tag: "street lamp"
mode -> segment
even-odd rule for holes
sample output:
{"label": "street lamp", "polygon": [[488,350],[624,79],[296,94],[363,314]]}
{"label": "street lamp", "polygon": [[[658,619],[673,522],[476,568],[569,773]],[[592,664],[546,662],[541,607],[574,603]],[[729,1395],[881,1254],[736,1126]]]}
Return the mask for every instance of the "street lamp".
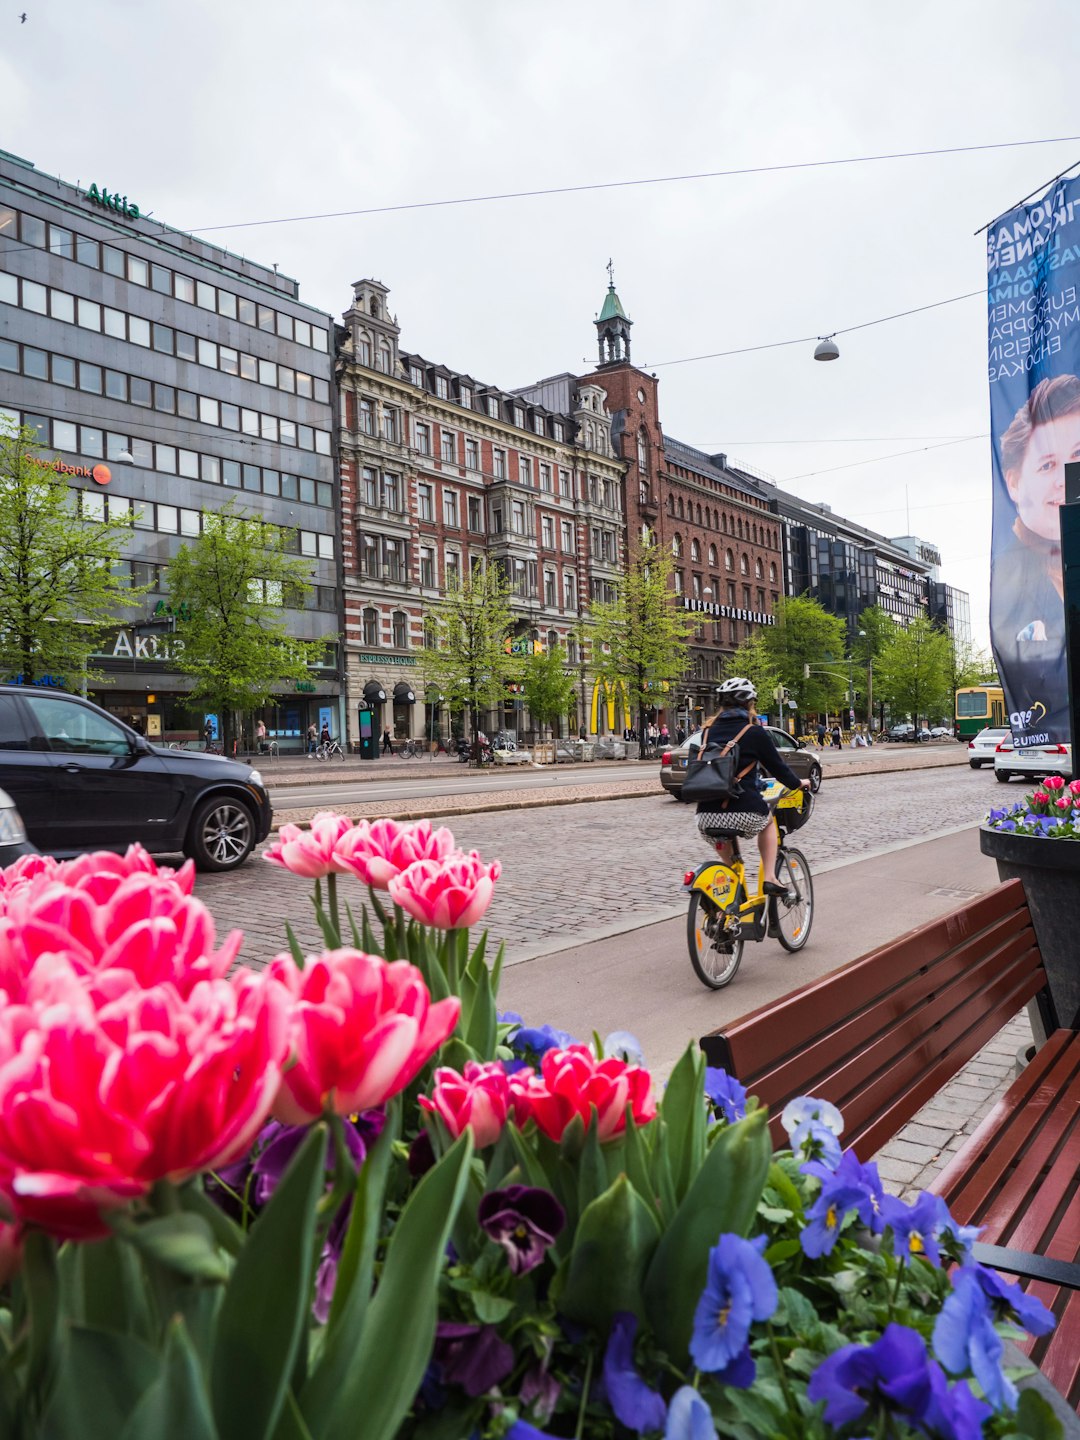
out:
{"label": "street lamp", "polygon": [[817,361],[832,361],[839,358],[840,353],[834,337],[832,335],[819,338],[819,342],[815,348],[813,358]]}
{"label": "street lamp", "polygon": [[[867,715],[868,727],[873,728],[873,698],[872,694],[873,674],[873,652],[868,645],[867,654]],[[858,633],[860,638],[867,639],[867,632],[861,629]]]}

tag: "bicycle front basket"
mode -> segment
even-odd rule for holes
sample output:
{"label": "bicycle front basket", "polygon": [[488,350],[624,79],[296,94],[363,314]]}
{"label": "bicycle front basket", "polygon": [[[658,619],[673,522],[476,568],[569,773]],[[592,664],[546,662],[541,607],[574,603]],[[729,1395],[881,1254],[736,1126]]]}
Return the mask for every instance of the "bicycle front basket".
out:
{"label": "bicycle front basket", "polygon": [[808,791],[799,790],[790,792],[778,801],[775,814],[778,827],[783,835],[787,835],[802,828],[810,818],[814,805],[814,796]]}

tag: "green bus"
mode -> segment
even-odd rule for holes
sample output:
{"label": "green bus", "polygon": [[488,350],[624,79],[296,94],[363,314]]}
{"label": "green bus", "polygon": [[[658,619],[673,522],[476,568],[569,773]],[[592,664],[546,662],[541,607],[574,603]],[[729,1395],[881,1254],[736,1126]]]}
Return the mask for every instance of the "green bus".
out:
{"label": "green bus", "polygon": [[955,718],[957,739],[968,740],[984,728],[990,726],[1000,727],[1006,725],[1003,690],[999,685],[981,685],[958,689],[955,693]]}

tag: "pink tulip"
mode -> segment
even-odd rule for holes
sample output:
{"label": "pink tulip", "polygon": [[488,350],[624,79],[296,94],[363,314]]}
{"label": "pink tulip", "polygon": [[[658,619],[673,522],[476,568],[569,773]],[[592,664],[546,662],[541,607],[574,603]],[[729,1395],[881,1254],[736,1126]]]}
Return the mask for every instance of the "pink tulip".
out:
{"label": "pink tulip", "polygon": [[557,1143],[574,1117],[579,1115],[587,1127],[594,1109],[601,1142],[624,1132],[627,1106],[637,1124],[649,1122],[657,1114],[649,1071],[613,1057],[598,1061],[586,1045],[572,1045],[563,1050],[548,1050],[541,1059],[541,1075],[521,1070],[510,1077],[516,1121],[521,1126],[530,1116],[544,1133]]}
{"label": "pink tulip", "polygon": [[1074,796],[1080,796],[1080,779],[1077,779],[1070,782],[1068,786],[1069,792]]}
{"label": "pink tulip", "polygon": [[339,949],[310,960],[301,972],[289,956],[281,955],[271,962],[268,974],[288,988],[294,1000],[291,1034],[292,1062],[285,1073],[273,1115],[286,1124],[309,1123],[328,1110],[343,1116],[379,1105],[407,1086],[453,1031],[461,1009],[457,996],[432,1004],[420,971],[406,961],[392,962],[351,949]]}
{"label": "pink tulip", "polygon": [[1053,793],[1063,790],[1066,783],[1064,779],[1060,776],[1055,775],[1046,777],[1043,783],[1045,789]]}
{"label": "pink tulip", "polygon": [[468,1127],[478,1149],[496,1143],[505,1125],[511,1101],[510,1087],[506,1073],[499,1062],[479,1063],[470,1061],[466,1063],[463,1075],[449,1068],[437,1068],[432,1097],[419,1096],[419,1104],[427,1111],[438,1115],[455,1139]]}
{"label": "pink tulip", "polygon": [[1073,799],[1061,797],[1053,802],[1055,808],[1063,812],[1070,811],[1073,807]]}
{"label": "pink tulip", "polygon": [[420,860],[388,883],[390,898],[421,923],[441,929],[467,928],[480,920],[492,901],[495,883],[501,874],[501,863],[497,860],[486,866],[475,852],[450,856],[440,861]]}
{"label": "pink tulip", "polygon": [[91,1237],[108,1233],[100,1212],[130,1203],[162,1179],[181,1181],[198,1172],[226,1164],[247,1150],[268,1116],[288,1053],[290,1000],[287,990],[269,976],[242,971],[232,978],[199,981],[186,998],[169,982],[144,990],[131,969],[112,968],[98,994],[63,956],[41,956],[27,979],[25,1004],[8,1004],[0,1014],[0,1194],[10,1215],[64,1237]]}
{"label": "pink tulip", "polygon": [[414,824],[402,824],[387,817],[371,822],[361,821],[340,839],[336,847],[336,855],[340,862],[373,888],[386,890],[391,880],[419,860],[440,861],[455,853],[455,841],[451,832],[446,826],[433,831],[430,821],[422,820]]}
{"label": "pink tulip", "polygon": [[6,1285],[21,1267],[23,1255],[23,1232],[20,1226],[0,1221],[0,1287]]}
{"label": "pink tulip", "polygon": [[264,851],[263,858],[302,877],[318,879],[333,873],[342,873],[346,867],[336,858],[335,849],[342,837],[353,828],[353,822],[346,816],[323,810],[314,816],[308,831],[290,823],[280,826],[278,840]]}

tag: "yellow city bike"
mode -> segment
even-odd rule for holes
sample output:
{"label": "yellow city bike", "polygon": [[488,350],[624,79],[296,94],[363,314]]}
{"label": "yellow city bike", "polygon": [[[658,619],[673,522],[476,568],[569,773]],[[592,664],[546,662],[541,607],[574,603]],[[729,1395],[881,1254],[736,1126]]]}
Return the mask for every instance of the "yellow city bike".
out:
{"label": "yellow city bike", "polygon": [[815,802],[811,793],[802,790],[787,791],[773,780],[763,795],[772,813],[770,822],[779,831],[778,878],[788,889],[787,897],[765,895],[760,870],[755,891],[750,893],[737,837],[723,843],[724,858],[708,861],[684,875],[684,886],[690,893],[687,921],[688,948],[694,971],[703,984],[710,989],[722,989],[736,977],[746,940],[761,941],[774,936],[789,953],[801,950],[808,940],[813,918],[813,884],[808,862],[800,850],[785,843],[787,835],[807,823]]}

